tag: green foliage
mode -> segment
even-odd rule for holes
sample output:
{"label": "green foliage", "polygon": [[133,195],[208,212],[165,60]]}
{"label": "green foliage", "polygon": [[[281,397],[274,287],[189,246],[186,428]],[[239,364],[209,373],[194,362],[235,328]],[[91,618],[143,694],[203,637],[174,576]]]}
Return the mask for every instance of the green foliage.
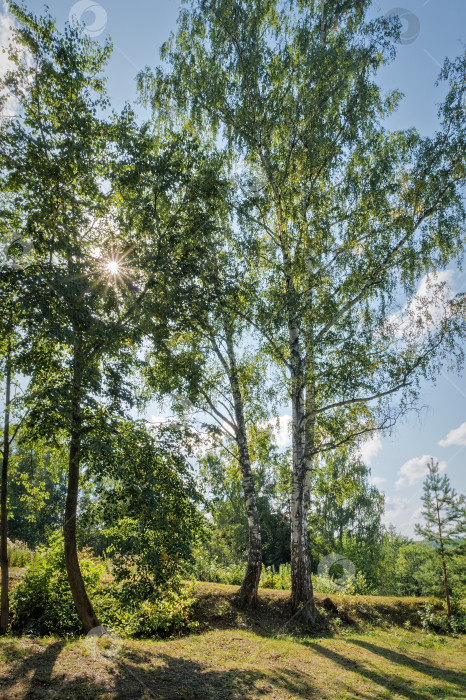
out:
{"label": "green foliage", "polygon": [[30,550],[27,544],[18,540],[14,541],[7,540],[7,550],[9,565],[11,567],[23,568],[30,565],[34,558],[35,554],[34,552]]}
{"label": "green foliage", "polygon": [[274,566],[266,567],[264,565],[262,572],[259,587],[265,588],[289,590],[291,589],[291,567],[289,563],[287,564],[281,564],[276,570]]}
{"label": "green foliage", "polygon": [[[424,485],[422,498],[424,507],[422,514],[424,518],[424,525],[416,525],[416,532],[423,537],[432,545],[442,567],[439,567],[438,580],[442,577],[444,590],[447,606],[447,613],[451,614],[450,605],[451,582],[449,578],[450,562],[452,558],[462,561],[462,567],[464,572],[466,561],[466,496],[457,494],[451,486],[447,475],[440,476],[439,463],[431,459]],[[465,576],[463,572],[461,584],[465,584]]]}
{"label": "green foliage", "polygon": [[179,582],[172,582],[172,588],[157,592],[153,592],[149,599],[141,599],[136,596],[131,597],[127,587],[120,584],[112,583],[98,590],[94,599],[100,622],[107,625],[117,633],[124,637],[137,638],[165,637],[177,632],[182,632],[195,629],[197,624],[192,618],[192,608],[194,601],[193,591],[187,586],[182,586]]}
{"label": "green foliage", "polygon": [[341,554],[352,561],[358,571],[364,574],[370,587],[375,588],[379,577],[383,529],[381,522],[384,504],[384,496],[369,481],[370,471],[355,452],[354,446],[346,446],[320,458],[317,462],[313,481],[309,532],[311,553],[315,568],[321,557],[333,552]]}
{"label": "green foliage", "polygon": [[[390,132],[383,123],[401,102],[398,91],[385,95],[377,82],[377,72],[395,56],[400,27],[382,18],[369,18],[370,2],[346,3],[344,14],[340,2],[294,3],[220,0],[214,3],[199,1],[182,10],[177,33],[164,45],[163,55],[172,68],[169,73],[145,71],[140,77],[140,87],[157,120],[159,110],[175,105],[196,130],[224,136],[230,148],[232,162],[245,170],[240,187],[232,187],[231,198],[240,224],[235,247],[247,273],[248,293],[254,300],[248,315],[270,357],[288,377],[287,396],[293,393],[292,381],[311,390],[315,406],[314,450],[327,449],[376,426],[389,427],[395,418],[386,396],[399,395],[398,412],[404,412],[417,397],[420,377],[433,377],[444,357],[441,348],[461,362],[462,350],[457,338],[464,335],[464,297],[445,304],[442,322],[434,328],[425,309],[415,323],[393,323],[392,312],[402,292],[410,299],[420,278],[462,256],[465,213],[461,195],[465,180],[465,115],[461,105],[464,98],[464,58],[446,63],[442,75],[451,90],[440,112],[441,128],[433,138],[423,138],[413,129]],[[290,323],[296,339],[294,349],[289,348]],[[290,366],[290,353],[296,355],[296,366]]]}
{"label": "green foliage", "polygon": [[[226,565],[219,562],[218,558],[210,556],[204,549],[197,549],[194,554],[194,561],[186,573],[196,580],[231,585],[241,585],[245,570],[245,564],[234,564]],[[332,577],[320,576],[312,576],[313,587],[316,592],[324,594],[337,593],[345,593],[350,595],[365,594],[371,593],[364,576],[360,571],[353,576],[349,577],[344,585],[338,585]],[[291,590],[291,566],[288,562],[277,567],[271,566],[263,566],[259,587],[280,590]]]}
{"label": "green foliage", "polygon": [[[221,563],[229,565],[247,560],[248,524],[245,510],[240,468],[237,461],[231,454],[233,442],[229,441],[226,449],[212,450],[200,460],[203,487],[212,494],[209,506],[214,526],[206,542],[210,552],[218,558]],[[279,451],[273,440],[270,428],[261,429],[257,426],[251,425],[248,432],[248,436],[261,530],[263,563],[266,567],[273,566],[277,567],[290,560],[290,526],[287,514],[288,506],[282,483],[285,472],[289,473],[289,453]]]}
{"label": "green foliage", "polygon": [[[151,597],[144,599],[137,596],[137,590],[133,596],[127,586],[109,579],[105,565],[87,549],[79,554],[81,570],[86,587],[93,599],[100,620],[124,637],[141,637],[166,636],[176,631],[191,629],[194,624],[190,615],[193,602],[192,591],[178,581],[172,582],[172,588],[161,591],[153,590]],[[54,635],[68,637],[79,635],[82,631],[82,626],[75,609],[66,573],[62,534],[56,533],[50,537],[49,547],[41,547],[37,552],[25,575],[14,589],[11,599],[13,631],[34,636]]]}
{"label": "green foliage", "polygon": [[439,470],[439,463],[432,459],[428,465],[428,473],[424,482],[422,501],[424,506],[422,513],[424,520],[424,525],[416,525],[416,532],[439,549],[439,553],[447,555],[464,551],[464,539],[466,535],[466,496],[457,494],[451,486],[449,478],[446,474],[441,476]]}
{"label": "green foliage", "polygon": [[233,585],[241,585],[243,580],[246,568],[245,562],[236,562],[226,563],[224,559],[220,560],[219,557],[211,553],[205,546],[196,548],[193,552],[193,558],[192,563],[186,568],[186,575],[193,578],[194,580]]}
{"label": "green foliage", "polygon": [[394,585],[396,593],[403,596],[442,596],[442,577],[441,564],[434,548],[426,543],[409,543],[400,547],[393,572]]}
{"label": "green foliage", "polygon": [[194,437],[180,426],[173,425],[150,431],[144,426],[121,421],[113,435],[105,435],[98,441],[94,440],[88,444],[88,476],[92,477],[96,498],[91,500],[84,518],[98,525],[107,543],[107,553],[111,558],[116,581],[128,589],[128,598],[143,600],[151,597],[155,591],[170,585],[191,555],[191,549],[203,536],[204,519],[197,507],[201,499],[196,491],[189,463],[189,440]]}
{"label": "green foliage", "polygon": [[24,541],[29,547],[33,548],[46,543],[48,533],[54,531],[62,524],[66,493],[67,447],[64,440],[57,436],[55,446],[49,446],[42,440],[27,440],[26,434],[14,448],[10,458],[10,473],[9,516],[8,528],[10,537]]}
{"label": "green foliage", "polygon": [[396,587],[397,583],[396,572],[396,565],[399,549],[409,543],[409,539],[397,533],[394,527],[390,525],[389,529],[384,529],[380,545],[378,573],[377,578],[377,586],[376,590],[379,595],[397,595]]}
{"label": "green foliage", "polygon": [[444,612],[436,611],[433,605],[427,599],[423,609],[418,612],[421,620],[422,626],[424,632],[431,632],[443,634],[453,633],[458,634],[462,634],[466,633],[466,601],[456,605],[453,615],[449,616]]}
{"label": "green foliage", "polygon": [[[29,635],[40,636],[53,634],[70,637],[81,633],[82,627],[75,609],[66,573],[63,538],[61,534],[56,533],[50,537],[50,546],[39,548],[25,575],[14,590],[11,598],[12,620],[12,630]],[[91,595],[98,593],[105,567],[88,552],[82,552],[80,559],[80,565],[85,584]]]}
{"label": "green foliage", "polygon": [[[396,92],[385,97],[375,81],[377,71],[393,57],[399,26],[366,17],[370,2],[340,4],[243,0],[193,3],[192,10],[183,9],[178,32],[163,49],[173,72],[140,76],[154,112],[154,124],[139,125],[130,107],[108,119],[103,70],[111,54],[110,43],[97,44],[68,24],[61,33],[48,12],[40,18],[13,0],[9,4],[17,22],[9,57],[14,68],[0,79],[0,92],[18,101],[22,117],[0,123],[0,238],[27,240],[31,250],[19,266],[16,254],[2,261],[0,355],[4,356],[6,335],[22,350],[12,361],[32,380],[26,424],[30,434],[12,456],[11,533],[34,547],[63,519],[65,466],[77,485],[84,464],[87,493],[80,503],[82,525],[76,526],[77,487],[67,495],[66,542],[91,537],[111,554],[115,582],[102,592],[103,564],[87,551],[80,556],[84,582],[104,620],[133,636],[187,627],[191,597],[179,587],[179,575],[188,569],[195,578],[239,584],[247,557],[248,537],[236,441],[228,439],[203,457],[201,472],[210,493],[213,524],[204,552],[200,547],[205,523],[189,465],[194,434],[177,426],[154,433],[123,418],[136,401],[133,370],[143,368],[145,397],[173,394],[176,411],[187,414],[192,404],[235,429],[231,401],[233,359],[221,343],[237,345],[235,395],[242,394],[262,535],[264,567],[262,585],[290,587],[289,514],[306,510],[289,507],[293,473],[301,505],[310,494],[301,477],[320,451],[331,455],[315,465],[310,540],[314,563],[334,549],[354,562],[358,573],[344,585],[347,593],[390,588],[398,594],[438,592],[438,554],[448,565],[452,590],[464,591],[465,503],[432,466],[424,494],[426,525],[418,530],[434,548],[383,535],[380,523],[384,497],[368,482],[368,469],[343,446],[377,428],[387,428],[417,400],[420,381],[435,377],[447,356],[461,364],[463,353],[458,340],[465,336],[465,295],[450,300],[433,274],[464,254],[466,125],[463,111],[465,58],[446,62],[441,76],[450,89],[440,111],[440,131],[426,140],[413,129],[390,133],[383,124],[401,98]],[[47,550],[41,548],[14,594],[14,628],[33,633],[74,634],[80,628],[68,586],[60,537],[54,534]],[[273,445],[268,421],[276,401],[290,398],[303,414],[295,416],[293,461]],[[404,294],[407,310],[418,281],[429,276],[429,287],[443,302],[440,323],[433,325],[427,307],[398,323],[393,311]],[[314,580],[317,590],[342,589],[330,578]],[[19,546],[10,555],[25,563],[29,554]],[[231,176],[235,165],[245,169],[235,186]],[[150,356],[141,361],[143,339],[151,344]],[[443,625],[427,613],[428,624]]]}

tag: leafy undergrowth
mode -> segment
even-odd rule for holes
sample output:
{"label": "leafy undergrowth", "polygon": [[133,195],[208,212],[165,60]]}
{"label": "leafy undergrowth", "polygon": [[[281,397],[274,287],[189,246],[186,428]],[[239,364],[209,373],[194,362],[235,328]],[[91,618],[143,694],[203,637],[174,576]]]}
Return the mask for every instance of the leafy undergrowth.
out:
{"label": "leafy undergrowth", "polygon": [[36,640],[23,637],[0,638],[0,699],[33,698],[130,700],[134,698],[168,700],[201,698],[205,700],[250,700],[268,698],[277,700],[379,698],[432,700],[436,698],[451,699],[466,697],[466,638],[425,634],[420,631],[418,611],[423,605],[422,599],[335,595],[329,596],[338,610],[328,612],[321,606],[324,596],[318,597],[319,619],[311,632],[290,621],[289,593],[282,591],[261,590],[258,609],[242,611],[236,607],[234,597],[238,587],[203,583],[197,585],[197,601],[193,611],[199,625],[196,633],[160,641],[123,640],[115,636],[91,637],[70,641],[52,638]]}
{"label": "leafy undergrowth", "polygon": [[21,579],[24,577],[26,570],[25,568],[15,567],[9,567],[9,587],[10,593],[14,589]]}

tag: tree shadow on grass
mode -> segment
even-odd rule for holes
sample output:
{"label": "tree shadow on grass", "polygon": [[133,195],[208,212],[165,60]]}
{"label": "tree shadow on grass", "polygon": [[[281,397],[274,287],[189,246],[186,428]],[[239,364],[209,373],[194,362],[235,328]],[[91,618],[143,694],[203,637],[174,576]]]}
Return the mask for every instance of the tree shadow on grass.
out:
{"label": "tree shadow on grass", "polygon": [[[252,698],[271,697],[280,689],[298,700],[307,700],[321,696],[306,674],[294,669],[274,669],[267,671],[243,668],[217,670],[209,668],[209,660],[204,664],[163,653],[150,654],[129,649],[127,654],[124,646],[121,654],[115,659],[81,657],[75,646],[65,651],[65,642],[57,641],[44,648],[21,649],[21,658],[12,651],[8,673],[0,681],[0,699],[19,698],[26,700],[67,700],[97,700],[101,698],[117,700],[192,700],[248,700]],[[63,656],[58,665],[56,660],[63,652]]]}
{"label": "tree shadow on grass", "polygon": [[[387,697],[387,690],[392,694],[399,694],[414,700],[432,700],[439,697],[439,691],[447,690],[438,686],[421,685],[416,679],[409,680],[388,669],[380,672],[364,665],[371,662],[351,659],[333,650],[328,649],[315,642],[307,641],[302,643],[346,670],[356,674],[381,687],[381,694],[366,696],[372,698]],[[351,643],[359,644],[368,650],[387,659],[393,663],[406,666],[448,685],[448,694],[440,697],[447,697],[452,700],[456,698],[465,700],[464,684],[457,678],[464,675],[422,663],[402,654],[398,654],[388,649],[356,640],[351,640]],[[358,693],[358,697],[364,697],[362,693]],[[451,684],[460,686],[455,688]]]}
{"label": "tree shadow on grass", "polygon": [[463,697],[466,697],[466,673],[461,671],[455,671],[447,669],[442,669],[431,665],[431,664],[420,661],[400,652],[358,639],[352,639],[351,643],[357,645],[394,663],[406,666],[432,678],[457,685],[463,689]]}
{"label": "tree shadow on grass", "polygon": [[[285,690],[296,699],[306,700],[322,696],[307,675],[296,670],[282,669],[266,672],[259,670],[237,668],[229,670],[213,670],[197,662],[162,653],[155,657],[161,665],[149,667],[139,664],[133,653],[129,659],[119,660],[117,674],[115,678],[115,700],[123,700],[137,698],[157,698],[157,700],[192,699],[201,698],[205,700],[248,700],[261,697],[271,697],[274,691]],[[133,694],[137,689],[136,682],[142,695]]]}
{"label": "tree shadow on grass", "polygon": [[52,674],[55,663],[65,644],[65,641],[57,641],[38,651],[34,649],[22,650],[13,640],[2,645],[3,654],[9,659],[9,673],[0,679],[0,698],[16,697],[29,698],[35,698],[48,697],[42,693],[42,689],[50,688],[53,683]]}

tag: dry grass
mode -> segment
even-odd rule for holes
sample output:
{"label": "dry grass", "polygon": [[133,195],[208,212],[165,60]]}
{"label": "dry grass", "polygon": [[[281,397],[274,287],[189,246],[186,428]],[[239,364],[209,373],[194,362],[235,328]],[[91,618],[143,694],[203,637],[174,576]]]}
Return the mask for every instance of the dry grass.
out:
{"label": "dry grass", "polygon": [[[240,612],[234,604],[235,587],[199,584],[197,614],[200,624],[198,633],[165,641],[107,641],[100,645],[84,639],[70,642],[53,639],[34,640],[11,638],[0,639],[0,696],[1,700],[35,698],[129,700],[133,698],[167,700],[199,698],[203,700],[250,700],[266,698],[280,700],[377,698],[442,700],[466,698],[466,639],[442,638],[423,635],[418,629],[401,627],[395,624],[413,616],[422,601],[415,599],[378,599],[367,597],[331,596],[339,608],[339,613],[321,617],[318,629],[311,632],[289,625],[283,628],[289,612],[288,593],[280,591],[261,591],[261,604],[256,611]],[[346,612],[349,621],[342,621]]]}

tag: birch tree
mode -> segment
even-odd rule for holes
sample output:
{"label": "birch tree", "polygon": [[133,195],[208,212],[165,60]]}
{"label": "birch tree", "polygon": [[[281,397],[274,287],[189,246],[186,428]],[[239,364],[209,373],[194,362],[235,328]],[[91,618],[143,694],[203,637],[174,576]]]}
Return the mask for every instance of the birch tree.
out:
{"label": "birch tree", "polygon": [[180,323],[161,347],[159,342],[149,356],[150,369],[146,373],[150,384],[161,398],[172,395],[172,406],[181,415],[201,422],[201,430],[207,432],[209,441],[223,444],[240,468],[243,493],[248,526],[248,560],[244,580],[238,594],[239,605],[256,605],[262,565],[262,548],[260,522],[248,431],[254,425],[268,417],[270,398],[267,394],[264,362],[244,347],[248,340],[244,335],[244,327],[221,305],[225,299],[218,284],[216,291],[217,301],[206,302],[206,291],[204,287],[203,310],[194,302],[194,313]]}
{"label": "birch tree", "polygon": [[[248,231],[257,244],[250,248],[250,270],[260,254],[265,273],[255,291],[256,304],[248,320],[259,331],[272,361],[281,367],[286,377],[284,387],[292,408],[293,461],[291,510],[292,607],[310,621],[315,613],[307,539],[307,528],[312,470],[316,455],[372,432],[393,426],[398,416],[416,403],[420,379],[434,379],[445,357],[462,358],[456,341],[464,331],[464,299],[450,298],[434,273],[461,258],[464,245],[464,213],[461,194],[465,178],[465,57],[445,64],[440,78],[447,82],[448,96],[439,111],[440,131],[431,137],[423,137],[414,129],[388,132],[383,120],[395,110],[402,96],[397,91],[385,95],[375,81],[377,70],[394,58],[401,25],[397,19],[367,19],[370,0],[196,0],[181,12],[178,32],[165,45],[162,56],[173,66],[168,73],[147,71],[140,76],[141,91],[150,104],[170,83],[172,99],[203,129],[209,128],[229,145],[238,160],[261,185],[236,201],[236,222],[242,232]],[[413,297],[423,277],[436,297],[443,301],[434,315],[426,298]],[[395,315],[401,298],[402,314]]]}

